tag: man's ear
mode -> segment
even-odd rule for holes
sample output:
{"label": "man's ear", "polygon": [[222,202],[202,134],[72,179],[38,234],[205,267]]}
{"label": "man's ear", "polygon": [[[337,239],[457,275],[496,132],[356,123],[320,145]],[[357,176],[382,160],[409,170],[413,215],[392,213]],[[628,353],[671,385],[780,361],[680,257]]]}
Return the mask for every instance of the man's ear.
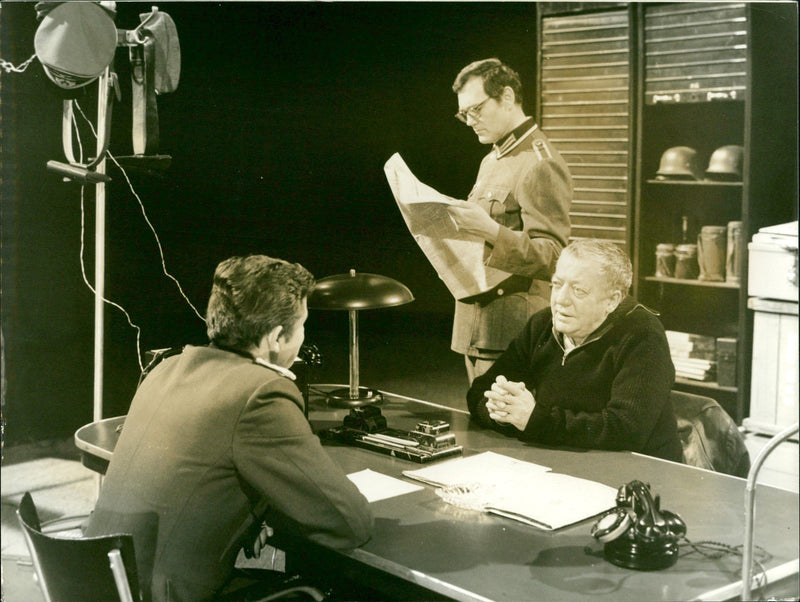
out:
{"label": "man's ear", "polygon": [[276,352],[280,350],[280,337],[283,332],[283,328],[280,324],[269,331],[266,335],[269,352],[270,351]]}
{"label": "man's ear", "polygon": [[607,306],[609,314],[613,312],[619,305],[623,299],[623,295],[621,291],[615,289],[612,293],[607,301],[608,305]]}
{"label": "man's ear", "polygon": [[509,86],[505,86],[503,90],[502,97],[504,101],[506,101],[512,105],[516,104],[516,96],[513,89]]}

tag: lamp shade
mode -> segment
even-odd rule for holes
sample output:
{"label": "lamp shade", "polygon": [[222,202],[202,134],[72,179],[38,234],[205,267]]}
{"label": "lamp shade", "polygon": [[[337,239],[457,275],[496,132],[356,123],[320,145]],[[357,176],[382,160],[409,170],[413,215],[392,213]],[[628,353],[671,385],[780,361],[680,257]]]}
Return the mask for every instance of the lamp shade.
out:
{"label": "lamp shade", "polygon": [[359,365],[358,314],[359,310],[398,306],[415,300],[409,289],[398,281],[376,274],[358,273],[352,268],[348,274],[335,275],[320,279],[308,297],[308,307],[312,309],[331,310],[347,310],[349,314],[349,327],[350,383],[348,388],[331,391],[327,397],[328,404],[337,407],[354,407],[378,402],[382,400],[382,395],[379,391],[359,386]]}
{"label": "lamp shade", "polygon": [[308,306],[313,309],[332,310],[359,310],[388,307],[402,305],[413,301],[414,297],[410,290],[403,284],[391,278],[377,274],[363,273],[357,273],[352,269],[348,274],[340,274],[327,277],[318,280],[308,299]]}

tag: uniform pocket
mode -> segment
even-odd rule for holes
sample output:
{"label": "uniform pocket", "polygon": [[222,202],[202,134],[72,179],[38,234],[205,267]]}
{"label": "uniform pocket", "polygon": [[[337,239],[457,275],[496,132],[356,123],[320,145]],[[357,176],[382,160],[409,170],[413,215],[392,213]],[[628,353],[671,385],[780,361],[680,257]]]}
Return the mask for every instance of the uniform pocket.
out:
{"label": "uniform pocket", "polygon": [[494,219],[498,221],[502,220],[507,211],[506,202],[511,190],[509,186],[499,186],[485,185],[481,184],[474,187],[468,198],[469,201],[476,202]]}

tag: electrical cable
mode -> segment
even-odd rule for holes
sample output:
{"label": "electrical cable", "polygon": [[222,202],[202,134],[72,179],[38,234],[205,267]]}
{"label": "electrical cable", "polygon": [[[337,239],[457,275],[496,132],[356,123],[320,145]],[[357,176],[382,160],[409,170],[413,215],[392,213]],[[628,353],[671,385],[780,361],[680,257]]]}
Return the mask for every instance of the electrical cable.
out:
{"label": "electrical cable", "polygon": [[[81,272],[83,280],[87,287],[93,294],[97,295],[97,291],[89,281],[86,273],[84,257],[85,243],[85,185],[81,185],[80,204],[81,225],[80,230],[80,252],[79,250]],[[105,297],[101,297],[103,302],[116,308],[123,313],[128,323],[136,332],[136,342],[137,360],[141,371],[144,368],[141,353],[141,328],[133,322],[127,310],[117,303]],[[83,147],[76,118],[73,112],[72,117],[72,126],[75,131],[78,147],[79,161],[83,162]],[[89,124],[96,137],[92,123],[86,117],[79,105],[78,108],[84,118]]]}
{"label": "electrical cable", "polygon": [[[683,536],[680,543],[685,544],[691,549],[680,555],[684,556],[695,552],[711,560],[717,560],[727,556],[735,556],[742,557],[743,553],[743,545],[738,545],[734,546],[720,542],[705,540],[694,542]],[[753,547],[758,557],[754,556],[753,562],[758,568],[759,573],[754,576],[756,583],[755,589],[762,589],[766,587],[768,583],[764,563],[770,559],[771,555],[763,548],[757,545]]]}
{"label": "electrical cable", "polygon": [[112,154],[108,152],[109,157],[122,173],[131,191],[138,203],[142,214],[145,221],[152,232],[159,252],[162,270],[163,273],[175,283],[180,294],[193,311],[198,318],[205,323],[205,319],[190,300],[186,294],[177,278],[167,271],[165,257],[162,245],[159,237],[154,227],[148,217],[143,203],[140,197],[134,188],[129,178],[127,173]]}
{"label": "electrical cable", "polygon": [[[85,245],[84,241],[85,227],[85,204],[84,193],[85,185],[81,185],[81,218],[80,241],[80,262],[82,277],[87,287],[96,295],[97,291],[89,282],[85,271],[84,252]],[[116,308],[123,313],[128,323],[136,332],[136,348],[139,367],[141,372],[144,368],[141,351],[141,328],[133,322],[128,312],[119,304],[104,297],[101,298],[103,302]]]}
{"label": "electrical cable", "polygon": [[[131,192],[137,201],[144,219],[153,234],[159,252],[162,272],[175,283],[180,294],[198,317],[202,321],[205,323],[205,319],[200,313],[185,293],[178,279],[168,272],[163,248],[159,237],[146,212],[143,202],[133,186],[127,173],[114,156],[108,150],[107,155],[121,171],[128,185]],[[97,136],[93,126],[76,100],[75,105],[92,130],[93,134]]]}
{"label": "electrical cable", "polygon": [[[167,270],[165,257],[162,244],[156,231],[146,212],[143,201],[136,191],[125,170],[108,150],[107,155],[121,171],[133,195],[136,199],[144,219],[154,236],[159,253],[162,271],[167,277],[174,281],[180,294],[197,316],[205,323],[205,319],[200,313],[185,293],[179,281]],[[85,185],[81,185],[81,221],[80,244],[80,261],[82,277],[87,287],[96,295],[97,291],[89,281],[86,274],[84,257],[85,241]],[[119,304],[105,297],[101,297],[103,302],[114,307],[123,313],[130,327],[136,331],[136,344],[137,358],[140,370],[144,371],[144,363],[142,359],[141,344],[141,328],[135,324],[126,309]],[[76,118],[73,112],[72,125],[77,138],[80,161],[83,161],[83,148]],[[83,111],[78,102],[74,101],[75,106],[89,127],[96,139],[97,134],[94,126]]]}

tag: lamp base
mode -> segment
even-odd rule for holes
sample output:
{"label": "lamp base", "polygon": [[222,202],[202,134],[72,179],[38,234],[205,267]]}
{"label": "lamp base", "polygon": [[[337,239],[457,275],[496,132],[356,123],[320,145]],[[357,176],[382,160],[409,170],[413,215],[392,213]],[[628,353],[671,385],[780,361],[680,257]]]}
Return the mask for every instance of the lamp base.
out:
{"label": "lamp base", "polygon": [[358,387],[358,397],[352,398],[350,394],[350,388],[346,387],[332,390],[326,394],[326,402],[329,406],[342,408],[363,406],[379,402],[383,399],[382,395],[379,391],[363,387]]}

